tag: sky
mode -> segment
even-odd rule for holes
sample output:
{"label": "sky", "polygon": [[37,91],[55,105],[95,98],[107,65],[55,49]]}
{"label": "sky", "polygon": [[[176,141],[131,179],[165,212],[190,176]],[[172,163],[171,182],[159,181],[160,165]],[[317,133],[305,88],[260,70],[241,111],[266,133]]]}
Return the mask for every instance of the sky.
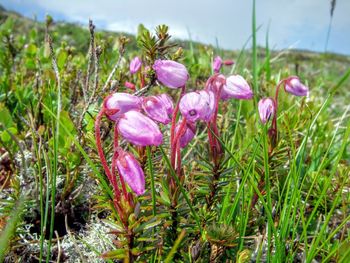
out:
{"label": "sky", "polygon": [[[29,18],[35,17],[39,20],[44,20],[46,14],[50,14],[56,21],[63,21],[76,22],[87,27],[89,17],[93,20],[98,29],[136,33],[138,24],[143,23],[146,27],[153,29],[160,24],[167,24],[170,28],[170,32],[174,37],[182,39],[189,39],[215,45],[218,43],[219,47],[227,49],[241,49],[251,34],[252,0],[178,0],[174,1],[164,0],[61,0],[54,1],[43,0],[0,0],[0,4],[6,8],[15,11]],[[269,32],[269,44],[271,48],[278,50],[289,48],[305,49],[324,52],[327,33],[330,17],[330,0],[256,0],[256,14],[257,24],[260,28],[257,34],[258,44],[264,46],[266,41],[266,33]],[[350,0],[337,0],[328,45],[326,51],[350,55]]]}

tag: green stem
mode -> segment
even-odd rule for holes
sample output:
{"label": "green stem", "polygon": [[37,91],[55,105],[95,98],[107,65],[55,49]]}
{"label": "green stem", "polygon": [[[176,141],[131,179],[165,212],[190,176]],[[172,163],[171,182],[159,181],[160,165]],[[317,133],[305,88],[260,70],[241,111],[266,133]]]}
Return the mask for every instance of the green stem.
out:
{"label": "green stem", "polygon": [[194,218],[199,229],[202,235],[202,228],[200,223],[199,218],[194,209],[185,190],[175,172],[171,164],[169,159],[166,154],[162,146],[158,146],[161,151],[164,159],[170,171],[170,174],[173,179],[174,179],[186,201]]}
{"label": "green stem", "polygon": [[[269,207],[272,212],[272,206],[270,190],[270,184],[269,167],[269,163],[268,146],[268,142],[267,125],[264,125],[263,133],[264,151],[264,164],[265,182],[265,186],[267,197],[267,204]],[[270,262],[271,252],[270,253],[271,239],[271,226],[268,220],[268,240],[267,257],[267,261]],[[277,242],[277,240],[274,241]]]}
{"label": "green stem", "polygon": [[44,226],[45,228],[44,221],[44,205],[43,194],[43,190],[44,184],[43,186],[42,170],[40,149],[41,147],[41,140],[39,137],[39,148],[37,145],[37,139],[35,134],[34,129],[31,129],[32,135],[34,139],[34,144],[33,142],[34,149],[38,162],[38,167],[39,185],[39,189],[40,215],[40,248],[39,261],[42,262],[43,253],[44,233]]}
{"label": "green stem", "polygon": [[156,194],[155,190],[154,175],[155,177],[154,172],[152,160],[151,151],[149,146],[147,146],[146,149],[147,153],[148,165],[150,174],[151,182],[152,200],[152,204],[153,210],[152,208],[153,216],[157,215],[156,214]]}
{"label": "green stem", "polygon": [[[252,20],[252,54],[253,74],[253,86],[254,94],[257,94],[258,88],[258,74],[257,55],[256,35],[256,7],[255,0],[253,0]],[[254,105],[257,105],[257,96],[254,96]]]}

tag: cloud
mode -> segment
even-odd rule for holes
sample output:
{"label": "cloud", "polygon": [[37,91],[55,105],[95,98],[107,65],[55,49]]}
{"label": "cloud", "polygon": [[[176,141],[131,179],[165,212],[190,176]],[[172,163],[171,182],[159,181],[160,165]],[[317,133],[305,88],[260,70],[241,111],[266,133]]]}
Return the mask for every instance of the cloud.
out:
{"label": "cloud", "polygon": [[[167,24],[174,35],[179,38],[188,38],[188,29],[191,31],[192,39],[214,44],[217,37],[221,47],[232,49],[241,48],[251,33],[251,17],[252,1],[226,0],[217,1],[203,0],[179,0],[175,1],[149,0],[98,0],[62,0],[58,1],[40,0],[4,0],[6,4],[18,9],[24,6],[34,10],[51,14],[70,21],[76,21],[82,23],[87,23],[88,18],[92,18],[99,25],[103,25],[105,29],[135,33],[140,22],[153,29],[157,24]],[[269,38],[271,45],[281,49],[298,42],[298,48],[307,48],[317,50],[323,50],[330,16],[330,1],[326,0],[257,0],[257,25],[263,25],[258,34],[258,42],[263,45],[265,41],[265,35],[268,25],[270,24]],[[350,29],[350,0],[338,0],[334,15],[332,30],[336,33],[331,34],[330,49],[350,54],[350,45],[343,45],[350,42],[350,34],[343,34],[343,36],[336,32],[344,31]]]}

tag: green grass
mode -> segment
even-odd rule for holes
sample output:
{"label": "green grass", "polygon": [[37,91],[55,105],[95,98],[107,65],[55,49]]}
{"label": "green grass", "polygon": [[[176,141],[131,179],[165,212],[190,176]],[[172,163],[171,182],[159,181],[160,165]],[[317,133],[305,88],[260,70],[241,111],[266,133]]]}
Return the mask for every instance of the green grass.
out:
{"label": "green grass", "polygon": [[[130,261],[171,262],[207,262],[211,259],[220,262],[299,262],[347,262],[350,254],[350,237],[348,227],[350,220],[350,119],[348,102],[350,98],[350,57],[333,54],[321,54],[304,51],[270,51],[268,31],[264,48],[257,46],[257,35],[263,33],[256,25],[256,15],[260,14],[254,7],[252,11],[252,35],[239,52],[226,50],[190,41],[170,41],[183,47],[183,51],[167,46],[167,42],[154,35],[154,42],[141,43],[142,35],[136,40],[132,35],[124,50],[125,40],[118,40],[119,34],[101,31],[95,32],[95,44],[103,47],[99,67],[95,68],[87,75],[90,57],[86,55],[89,45],[89,31],[72,24],[52,24],[48,29],[53,38],[53,50],[44,42],[45,24],[32,21],[1,10],[0,42],[0,136],[1,168],[5,177],[0,177],[0,259],[56,261],[58,244],[69,246],[69,242],[63,237],[57,242],[55,232],[59,230],[55,224],[61,213],[85,227],[78,229],[70,229],[68,236],[81,250],[78,254],[67,248],[60,257],[67,256],[72,261],[88,254],[92,263],[104,257],[109,263],[114,258]],[[113,191],[103,171],[96,149],[94,134],[94,121],[104,98],[110,93],[101,91],[108,77],[121,83],[119,90],[128,92],[122,85],[126,80],[140,85],[138,77],[128,75],[128,61],[137,54],[149,62],[157,56],[179,59],[189,70],[191,77],[187,86],[187,90],[202,89],[211,73],[211,61],[216,55],[236,61],[234,67],[222,69],[225,75],[240,74],[250,83],[254,91],[254,101],[234,100],[221,102],[218,117],[219,137],[203,123],[198,123],[196,138],[181,152],[183,177],[179,178],[170,161],[169,126],[162,126],[164,141],[163,146],[142,148],[122,143],[122,147],[134,153],[143,167],[146,177],[146,193],[140,197],[130,196],[134,205],[121,204],[127,215],[125,221],[113,204]],[[268,126],[260,123],[256,105],[260,98],[274,95],[275,87],[280,80],[291,75],[298,75],[310,88],[310,98],[295,97],[281,90],[278,114],[279,140],[273,149],[268,134]],[[109,162],[113,154],[113,124],[103,117],[101,131],[106,158]],[[213,164],[210,155],[207,136],[208,131],[220,142],[224,153],[218,168]],[[107,221],[111,231],[91,242],[86,240],[91,224],[104,225]],[[147,91],[149,95],[166,91],[176,99],[181,92],[163,87],[153,86]],[[35,224],[39,225],[36,235],[25,229]],[[98,78],[96,92],[92,88],[82,91],[83,86],[93,87]],[[28,243],[26,251],[12,248]],[[22,165],[27,165],[28,176],[23,176]],[[122,63],[110,74],[120,57]],[[152,71],[145,83],[152,83]],[[85,114],[81,128],[79,123],[81,114]],[[170,178],[175,182],[172,189],[168,184]],[[87,222],[78,218],[81,212]]]}

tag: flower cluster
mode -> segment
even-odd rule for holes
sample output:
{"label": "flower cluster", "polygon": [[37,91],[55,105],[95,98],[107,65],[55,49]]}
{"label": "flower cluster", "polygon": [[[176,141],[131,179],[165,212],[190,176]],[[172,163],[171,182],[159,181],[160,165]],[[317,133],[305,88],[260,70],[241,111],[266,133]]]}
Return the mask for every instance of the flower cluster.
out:
{"label": "flower cluster", "polygon": [[[167,94],[163,93],[158,95],[140,97],[127,93],[121,92],[117,92],[108,96],[104,99],[103,106],[96,119],[95,129],[97,146],[99,155],[106,174],[113,187],[115,200],[118,200],[123,196],[131,203],[129,196],[124,183],[125,182],[136,195],[142,195],[145,191],[145,177],[141,166],[133,154],[122,149],[119,145],[119,136],[134,145],[139,147],[152,146],[158,146],[163,143],[163,135],[159,126],[160,124],[165,125],[169,124],[173,119],[174,105],[172,98]],[[181,64],[174,61],[166,60],[157,60],[153,65],[158,81],[171,88],[177,88],[184,87],[189,76],[186,68]],[[115,123],[114,150],[111,170],[109,167],[102,148],[100,129],[101,119],[104,116]],[[194,127],[188,124],[185,131],[178,139],[180,147],[185,147],[194,135]],[[142,61],[137,57],[130,62],[130,74],[134,74],[142,70]],[[135,85],[127,81],[126,86],[135,90]],[[118,171],[121,188],[120,187],[115,174],[116,170]],[[123,209],[118,206],[118,201],[115,204],[118,210]],[[178,128],[176,134],[180,132]]]}
{"label": "flower cluster", "polygon": [[[163,132],[170,124],[170,144],[171,164],[179,177],[181,177],[181,148],[185,148],[195,136],[198,122],[205,122],[207,130],[210,152],[214,167],[218,167],[223,154],[217,122],[220,101],[225,101],[230,99],[249,100],[253,98],[254,94],[248,82],[241,75],[232,75],[227,77],[219,73],[223,65],[231,65],[235,62],[229,60],[223,61],[220,57],[216,57],[213,62],[213,68],[214,74],[207,81],[203,89],[186,92],[186,84],[189,78],[189,73],[183,64],[170,60],[156,60],[152,67],[157,81],[168,88],[181,90],[180,98],[175,106],[172,98],[166,93],[156,95],[140,97],[127,93],[117,92],[105,98],[102,109],[96,120],[96,136],[98,151],[107,176],[113,186],[116,200],[123,195],[127,200],[129,195],[125,186],[124,181],[136,195],[142,195],[145,191],[145,176],[141,166],[133,154],[122,149],[119,145],[119,136],[137,147],[158,146],[163,143]],[[300,82],[298,77],[293,76],[283,80],[277,85],[275,98],[262,98],[258,104],[258,110],[261,121],[264,125],[273,117],[273,124],[272,129],[277,133],[276,119],[277,111],[277,99],[280,86],[284,85],[286,91],[297,96],[307,96],[308,88]],[[114,150],[111,171],[109,168],[101,146],[100,125],[103,115],[115,123]],[[142,71],[142,60],[137,57],[130,62],[130,75]],[[121,183],[117,182],[115,173],[117,169]],[[134,84],[131,89],[135,90]]]}
{"label": "flower cluster", "polygon": [[296,76],[291,76],[287,78],[282,80],[278,84],[276,88],[275,98],[263,98],[259,101],[258,105],[258,109],[261,122],[265,125],[272,117],[272,126],[269,130],[269,134],[273,145],[276,144],[278,132],[277,125],[278,98],[279,92],[280,87],[284,86],[285,91],[293,95],[298,96],[308,96],[309,92],[308,87],[301,83],[300,79]]}

